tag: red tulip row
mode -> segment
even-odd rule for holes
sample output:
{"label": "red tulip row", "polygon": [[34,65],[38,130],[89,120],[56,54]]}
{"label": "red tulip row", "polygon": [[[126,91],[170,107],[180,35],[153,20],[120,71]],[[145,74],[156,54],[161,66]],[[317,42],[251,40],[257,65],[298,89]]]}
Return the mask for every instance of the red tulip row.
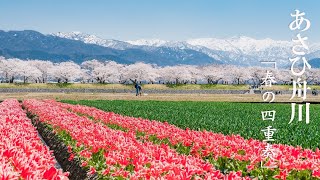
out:
{"label": "red tulip row", "polygon": [[[105,112],[96,108],[87,106],[66,104],[50,100],[46,102],[71,110],[74,112],[86,115],[107,124],[116,125],[131,131],[137,131],[145,133],[148,136],[153,135],[160,139],[168,139],[173,146],[178,143],[182,143],[185,146],[191,147],[191,154],[196,157],[205,157],[212,154],[215,159],[219,157],[225,157],[241,161],[250,161],[250,165],[246,166],[248,170],[253,169],[264,160],[261,155],[265,147],[266,143],[261,141],[251,139],[247,140],[238,135],[227,135],[205,131],[184,130],[173,125],[156,121],[151,121],[146,119],[123,116],[112,112]],[[281,172],[287,172],[291,170],[312,170],[313,177],[320,177],[320,152],[317,148],[315,152],[309,149],[304,149],[300,147],[296,147],[280,144],[274,144],[273,148],[276,154],[275,161]]]}
{"label": "red tulip row", "polygon": [[[50,125],[55,129],[64,130],[69,133],[72,138],[77,141],[77,145],[86,147],[78,154],[84,158],[91,159],[94,153],[103,151],[105,160],[105,168],[98,173],[108,176],[119,176],[132,179],[160,179],[191,179],[192,177],[196,179],[251,179],[241,177],[241,172],[232,172],[227,175],[222,174],[219,170],[215,170],[211,164],[197,157],[178,154],[175,150],[171,149],[168,145],[156,145],[150,142],[142,142],[137,140],[134,132],[125,132],[112,129],[101,123],[96,123],[84,116],[80,116],[52,103],[35,100],[25,100],[22,105],[30,112],[38,116],[39,120]],[[90,167],[90,172],[95,173],[95,167]],[[87,166],[87,162],[83,162],[83,166]]]}
{"label": "red tulip row", "polygon": [[21,106],[17,100],[5,100],[0,105],[0,179],[11,179],[9,180],[20,179],[68,179],[67,174],[69,173],[63,173],[61,169],[55,168],[56,162],[52,155],[52,153],[47,146],[45,146],[38,135],[36,130],[33,126],[30,119],[28,119],[25,113],[22,109]]}

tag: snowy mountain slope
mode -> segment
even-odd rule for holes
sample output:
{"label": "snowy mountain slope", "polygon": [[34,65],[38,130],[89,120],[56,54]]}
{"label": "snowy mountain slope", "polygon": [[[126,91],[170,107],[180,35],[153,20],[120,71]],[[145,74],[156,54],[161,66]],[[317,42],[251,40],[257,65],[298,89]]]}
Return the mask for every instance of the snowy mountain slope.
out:
{"label": "snowy mountain slope", "polygon": [[[223,63],[230,64],[248,66],[257,66],[261,65],[260,61],[276,61],[279,67],[286,67],[290,64],[289,57],[292,57],[291,49],[294,44],[290,41],[286,41],[274,40],[269,38],[263,39],[256,39],[244,36],[233,37],[224,39],[212,38],[205,38],[191,39],[184,41],[169,41],[158,39],[141,39],[129,41],[109,40],[103,39],[93,35],[84,34],[79,32],[72,32],[70,33],[57,33],[52,35],[69,39],[83,41],[84,43],[93,44],[120,50],[133,49],[140,49],[152,53],[164,53],[162,49],[166,48],[166,53],[172,54],[177,53],[181,53],[182,50],[186,51],[191,50],[190,52],[197,52],[205,54],[210,57]],[[320,43],[310,45],[310,51],[307,57],[314,58],[320,57]],[[184,53],[184,57],[178,54],[176,58],[183,58],[187,56],[191,56]]]}
{"label": "snowy mountain slope", "polygon": [[287,47],[291,46],[292,43],[289,41],[278,41],[270,39],[271,38],[263,39],[259,40],[244,36],[241,36],[237,37],[233,37],[225,39],[209,38],[203,38],[186,40],[188,41],[186,42],[192,45],[197,45],[206,47],[213,50],[231,51],[244,53],[245,54],[249,54],[255,51],[263,51],[271,47]]}
{"label": "snowy mountain slope", "polygon": [[[235,37],[224,39],[212,38],[208,38],[190,39],[186,41],[179,42],[171,41],[167,41],[164,43],[156,44],[156,46],[176,47],[182,49],[188,48],[204,53],[213,58],[227,64],[241,65],[246,66],[257,66],[261,65],[260,61],[276,61],[279,67],[286,67],[290,64],[289,57],[292,57],[292,53],[291,49],[294,44],[290,41],[283,41],[273,40],[269,38],[259,40],[243,36]],[[312,44],[310,47],[310,53],[307,57],[309,56],[313,58],[320,57],[319,55],[313,53],[320,50],[320,44]],[[143,40],[143,45],[152,44],[147,42],[147,40]],[[139,39],[133,42],[141,42]],[[162,42],[159,39],[158,42]]]}
{"label": "snowy mountain slope", "polygon": [[156,64],[160,66],[169,66],[181,64],[190,65],[200,65],[220,63],[220,62],[209,56],[204,53],[190,49],[184,49],[165,47],[141,46],[132,45],[125,42],[114,40],[106,40],[90,35],[82,34],[77,32],[72,34],[60,33],[57,35],[45,35],[39,32],[30,30],[18,31],[4,31],[0,30],[0,55],[6,58],[37,59],[48,60],[54,62],[68,61],[71,60],[79,64],[84,61],[93,59],[102,60],[112,60],[124,64],[131,64],[139,61],[152,64]]}
{"label": "snowy mountain slope", "polygon": [[107,47],[120,50],[128,49],[133,47],[133,45],[122,41],[106,39],[103,39],[95,35],[91,35],[79,32],[71,32],[67,33],[60,32],[52,34],[51,35],[63,38],[82,41],[85,43],[90,44],[95,44],[101,46]]}
{"label": "snowy mountain slope", "polygon": [[164,46],[168,41],[157,39],[138,39],[140,40],[130,41],[125,41],[128,43],[133,45],[142,46],[154,46],[158,47],[160,46]]}

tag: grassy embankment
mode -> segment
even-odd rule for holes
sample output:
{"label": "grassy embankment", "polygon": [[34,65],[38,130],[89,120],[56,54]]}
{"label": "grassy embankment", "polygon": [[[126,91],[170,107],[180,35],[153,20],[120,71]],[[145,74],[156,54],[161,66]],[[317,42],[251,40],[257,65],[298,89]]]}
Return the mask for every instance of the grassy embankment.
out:
{"label": "grassy embankment", "polygon": [[[7,83],[0,83],[0,88],[67,88],[76,89],[81,88],[104,89],[133,89],[133,85],[115,84],[93,84],[71,83],[43,83],[45,84],[39,83],[15,83],[11,84]],[[216,84],[212,85],[208,84],[197,84],[175,85],[153,84],[143,84],[143,89],[185,89],[194,90],[205,89],[228,90],[247,90],[249,89],[249,85],[228,85]],[[289,90],[293,87],[292,86],[286,85],[274,85],[270,88],[266,88],[264,89],[283,90]],[[320,86],[308,86],[313,89],[317,89],[320,90]]]}

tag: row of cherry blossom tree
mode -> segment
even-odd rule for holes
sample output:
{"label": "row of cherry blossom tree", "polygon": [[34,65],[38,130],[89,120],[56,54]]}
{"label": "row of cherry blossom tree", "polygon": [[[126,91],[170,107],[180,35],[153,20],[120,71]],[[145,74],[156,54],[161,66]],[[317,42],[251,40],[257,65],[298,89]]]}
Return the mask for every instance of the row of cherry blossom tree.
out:
{"label": "row of cherry blossom tree", "polygon": [[[56,82],[61,83],[72,82],[95,83],[131,83],[130,79],[135,79],[144,83],[183,84],[189,83],[228,84],[253,84],[258,85],[265,76],[268,69],[260,67],[240,67],[229,65],[213,65],[201,66],[183,65],[160,67],[151,64],[147,64],[140,62],[128,65],[124,64],[119,64],[113,61],[102,61],[94,60],[86,61],[79,65],[73,62],[69,62],[53,63],[49,61],[37,60],[6,59],[0,56],[0,78],[1,82],[11,83],[15,82],[36,83]],[[278,84],[290,84],[292,80],[290,70],[282,69],[274,70],[270,69]],[[312,69],[305,75],[305,79],[310,83],[318,84],[320,81],[320,69]]]}

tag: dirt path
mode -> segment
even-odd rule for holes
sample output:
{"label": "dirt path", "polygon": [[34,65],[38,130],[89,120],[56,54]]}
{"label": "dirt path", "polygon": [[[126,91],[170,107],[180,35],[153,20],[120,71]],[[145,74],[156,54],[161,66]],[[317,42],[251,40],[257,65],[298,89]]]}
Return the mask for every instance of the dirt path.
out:
{"label": "dirt path", "polygon": [[[261,95],[257,94],[152,94],[144,95],[137,97],[133,94],[125,93],[68,93],[0,93],[0,100],[11,98],[15,98],[20,100],[33,98],[38,99],[49,99],[64,100],[68,99],[73,100],[148,100],[171,101],[214,101],[237,102],[263,102]],[[277,95],[275,102],[294,102],[289,100],[291,95]],[[320,96],[315,96],[309,95],[307,98],[308,101],[315,102],[320,102]],[[301,99],[295,99],[296,102],[301,102]]]}

